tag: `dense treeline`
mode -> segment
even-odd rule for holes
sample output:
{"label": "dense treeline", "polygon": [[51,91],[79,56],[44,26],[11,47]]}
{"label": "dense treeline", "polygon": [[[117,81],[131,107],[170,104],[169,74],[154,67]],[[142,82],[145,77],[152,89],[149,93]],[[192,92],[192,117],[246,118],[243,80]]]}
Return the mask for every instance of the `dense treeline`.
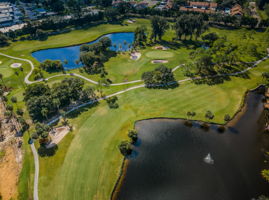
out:
{"label": "dense treeline", "polygon": [[94,89],[90,87],[83,89],[84,85],[83,81],[77,78],[67,78],[58,83],[53,84],[51,87],[43,83],[39,83],[30,85],[26,88],[24,96],[24,100],[26,104],[28,111],[33,120],[40,121],[46,119],[54,114],[56,114],[60,109],[65,107],[69,105],[73,102],[80,101],[84,102],[97,99],[96,97]]}
{"label": "dense treeline", "polygon": [[184,14],[182,15],[176,19],[176,22],[174,27],[176,32],[177,38],[181,40],[183,35],[185,36],[185,40],[187,36],[190,36],[190,39],[192,39],[192,36],[195,35],[196,40],[203,32],[207,30],[208,27],[206,22],[203,20],[203,16],[202,15]]}
{"label": "dense treeline", "polygon": [[63,65],[61,62],[61,61],[58,60],[54,61],[50,60],[46,60],[40,64],[40,68],[48,72],[57,72],[62,71],[64,70]]}
{"label": "dense treeline", "polygon": [[[137,17],[162,16],[168,18],[170,22],[175,22],[178,18],[186,20],[182,16],[186,17],[186,16],[190,15],[189,19],[194,18],[199,20],[203,20],[205,23],[239,27],[243,26],[253,28],[257,25],[258,20],[249,16],[234,16],[219,14],[211,14],[187,13],[178,11],[178,7],[186,3],[186,1],[178,0],[180,1],[175,1],[173,9],[168,10],[157,10],[153,8],[135,9],[129,2],[124,2],[115,7],[111,7],[111,2],[96,1],[97,6],[101,6],[102,9],[95,13],[87,12],[89,11],[84,12],[80,9],[88,3],[82,2],[78,3],[74,0],[70,0],[66,2],[69,11],[66,14],[70,13],[72,17],[67,19],[63,16],[56,16],[45,19],[41,21],[29,22],[23,29],[6,33],[9,38],[13,40],[21,36],[19,40],[46,40],[48,36],[65,32],[70,30],[70,26],[80,26],[99,23],[103,23],[104,21],[121,23],[124,18],[139,16]],[[228,0],[224,1],[219,1],[220,5],[233,5],[236,3],[244,4],[244,1],[238,0]],[[261,19],[260,27],[269,27],[269,18],[267,19]],[[269,10],[269,4],[260,3],[265,10]],[[158,35],[154,35],[154,37],[159,37]],[[155,21],[159,23],[163,21]],[[0,44],[2,40],[0,36]],[[54,4],[55,0],[51,3]],[[200,16],[197,19],[196,16]]]}
{"label": "dense treeline", "polygon": [[145,86],[148,88],[164,88],[175,87],[177,86],[177,82],[175,80],[172,70],[163,65],[160,66],[155,69],[155,70],[147,72],[144,72],[142,76],[142,80],[145,82]]}
{"label": "dense treeline", "polygon": [[106,62],[109,58],[109,47],[111,47],[112,43],[109,37],[102,37],[98,42],[91,44],[87,45],[87,44],[81,46],[80,51],[80,60],[84,67],[85,71],[91,74],[101,73],[102,76],[105,76],[104,66],[103,63]]}
{"label": "dense treeline", "polygon": [[[249,35],[242,35],[243,39],[247,41],[246,44],[239,46],[229,41],[228,41],[226,37],[220,37],[214,32],[201,36],[205,46],[194,51],[190,54],[191,62],[185,66],[185,75],[193,77],[198,76],[213,76],[219,74],[226,74],[235,73],[244,69],[249,65],[241,56],[243,53],[247,59],[253,60],[257,60],[266,55],[266,51],[262,52],[256,44],[249,42],[253,40],[251,32]],[[216,80],[220,81],[222,78],[219,76]]]}

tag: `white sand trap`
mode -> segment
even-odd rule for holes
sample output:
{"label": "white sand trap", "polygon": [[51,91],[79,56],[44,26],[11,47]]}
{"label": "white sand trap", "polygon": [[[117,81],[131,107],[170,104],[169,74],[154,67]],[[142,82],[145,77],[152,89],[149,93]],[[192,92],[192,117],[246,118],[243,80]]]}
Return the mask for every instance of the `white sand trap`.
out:
{"label": "white sand trap", "polygon": [[136,60],[140,59],[141,55],[142,54],[138,52],[134,52],[133,54],[132,52],[130,57],[132,60]]}
{"label": "white sand trap", "polygon": [[152,60],[151,63],[155,64],[164,63],[168,63],[168,60]]}
{"label": "white sand trap", "polygon": [[168,47],[160,46],[155,46],[154,49],[159,50],[168,50],[169,48]]}
{"label": "white sand trap", "polygon": [[22,66],[22,64],[20,63],[14,63],[9,66],[12,68],[18,68]]}
{"label": "white sand trap", "polygon": [[2,61],[0,61],[0,64],[2,64]]}
{"label": "white sand trap", "polygon": [[127,20],[127,23],[133,24],[134,22],[131,20]]}
{"label": "white sand trap", "polygon": [[58,144],[68,133],[70,131],[69,127],[65,126],[61,127],[59,127],[52,130],[49,134],[51,138],[51,142],[45,147],[50,148],[51,148]]}

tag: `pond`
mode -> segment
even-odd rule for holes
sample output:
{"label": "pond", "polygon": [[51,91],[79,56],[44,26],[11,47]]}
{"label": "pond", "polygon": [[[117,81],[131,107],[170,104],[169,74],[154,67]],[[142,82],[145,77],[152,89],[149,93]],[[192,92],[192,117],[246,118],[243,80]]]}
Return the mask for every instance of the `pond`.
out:
{"label": "pond", "polygon": [[[269,185],[261,178],[260,171],[265,167],[263,161],[263,156],[261,152],[261,139],[263,124],[260,119],[263,110],[263,106],[261,102],[262,96],[252,92],[247,96],[247,103],[245,113],[240,113],[238,116],[223,134],[217,131],[217,125],[213,125],[208,131],[202,130],[197,121],[192,128],[185,126],[183,120],[177,119],[156,119],[140,121],[136,123],[139,139],[137,143],[134,147],[134,153],[128,160],[126,175],[123,180],[116,199],[121,200],[152,200],[192,200],[196,199],[203,200],[249,200],[262,194],[269,195]],[[210,164],[205,162],[205,158],[209,153],[215,164]]]}
{"label": "pond", "polygon": [[[74,69],[82,66],[82,63],[78,64],[75,62],[79,59],[80,51],[80,46],[82,45],[75,45],[77,46],[73,46],[58,48],[40,50],[32,53],[32,56],[40,62],[42,62],[46,60],[47,59],[54,60],[58,60],[62,61],[63,64],[66,71],[67,70]],[[86,44],[92,44],[98,42],[101,38],[105,37],[109,37],[110,38],[112,42],[112,46],[110,49],[113,51],[125,51],[129,50],[131,46],[134,41],[134,33],[132,32],[128,32],[126,33],[113,33],[105,35],[104,35],[96,40],[88,43]]]}

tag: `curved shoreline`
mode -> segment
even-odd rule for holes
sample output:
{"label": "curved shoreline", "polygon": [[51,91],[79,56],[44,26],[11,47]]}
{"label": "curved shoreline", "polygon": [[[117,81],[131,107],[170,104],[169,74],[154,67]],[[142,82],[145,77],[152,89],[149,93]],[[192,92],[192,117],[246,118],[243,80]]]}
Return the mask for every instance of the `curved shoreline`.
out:
{"label": "curved shoreline", "polygon": [[32,55],[33,53],[44,50],[58,49],[62,48],[71,47],[78,46],[90,43],[98,40],[102,38],[103,36],[111,34],[124,33],[135,33],[131,31],[120,31],[118,32],[117,31],[113,32],[105,33],[99,36],[95,39],[91,40],[87,42],[79,43],[78,44],[66,45],[58,47],[44,48],[40,48],[42,49],[35,50],[30,53],[33,58],[35,59]]}
{"label": "curved shoreline", "polygon": [[[220,74],[211,76],[199,77],[186,78],[186,79],[176,81],[179,83],[195,80],[198,80],[210,78],[225,76],[234,76],[245,73],[246,72],[254,68],[259,64],[265,60],[269,59],[269,53],[267,56],[253,63],[253,65],[241,71],[233,73],[227,74]],[[145,87],[144,83],[143,85],[139,85],[128,88],[117,92],[102,98],[97,99],[96,101],[92,101],[85,103],[77,105],[71,108],[70,109],[70,110],[66,112],[69,113],[82,107],[92,104],[101,100],[127,92],[127,91]],[[41,82],[39,81],[34,81],[36,82],[29,81],[29,77],[30,77],[34,69],[34,65],[31,60],[11,56],[1,53],[0,54],[0,55],[14,59],[15,59],[27,62],[30,64],[31,68],[30,72],[26,75],[24,80],[26,84],[31,84],[37,82]],[[38,200],[38,176],[37,175],[37,179],[35,176],[34,183],[37,187],[34,187],[34,194],[36,194],[37,198],[36,199],[34,195],[35,200]],[[59,115],[49,121],[48,124],[49,124],[53,123],[59,119],[60,119],[61,115]],[[35,173],[37,173],[37,170],[39,170],[39,165],[38,160],[37,158],[37,165],[34,166],[37,168],[38,166],[38,169],[35,169]],[[178,67],[173,68],[176,69],[180,67]],[[35,153],[32,150],[33,154]],[[85,77],[84,77],[84,78],[88,79]],[[33,148],[35,148],[34,145]],[[72,74],[67,74],[70,75]]]}
{"label": "curved shoreline", "polygon": [[[223,124],[217,123],[212,122],[208,122],[201,120],[192,120],[184,118],[177,118],[159,117],[151,118],[136,120],[134,123],[134,128],[135,128],[137,123],[142,121],[157,120],[180,120],[184,121],[187,120],[198,124],[205,123],[212,125],[222,126],[223,125],[226,127],[229,125],[234,125],[246,111],[245,109],[247,105],[247,97],[249,94],[249,93],[257,91],[259,88],[264,87],[266,87],[262,84],[259,85],[253,89],[250,89],[245,92],[242,100],[238,109],[232,117],[231,120]],[[110,198],[110,200],[117,200],[118,195],[120,191],[128,169],[129,160],[124,157],[120,170],[119,176],[113,188]]]}

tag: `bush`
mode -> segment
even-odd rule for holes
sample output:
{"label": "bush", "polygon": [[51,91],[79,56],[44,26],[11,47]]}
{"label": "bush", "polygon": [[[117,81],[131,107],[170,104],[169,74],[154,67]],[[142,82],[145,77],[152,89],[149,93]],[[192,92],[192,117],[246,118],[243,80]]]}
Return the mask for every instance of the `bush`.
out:
{"label": "bush", "polygon": [[11,102],[14,103],[18,102],[17,101],[17,98],[14,96],[11,97]]}
{"label": "bush", "polygon": [[224,116],[224,120],[227,122],[231,120],[231,118],[229,114],[227,114]]}
{"label": "bush", "polygon": [[6,108],[8,111],[13,111],[13,106],[11,105],[7,105]]}
{"label": "bush", "polygon": [[20,108],[19,107],[16,111],[16,112],[18,115],[23,116],[24,113],[22,109]]}
{"label": "bush", "polygon": [[126,141],[122,141],[119,145],[118,147],[120,151],[123,156],[127,156],[131,154],[132,152],[132,150],[130,142]]}
{"label": "bush", "polygon": [[107,105],[108,103],[109,108],[114,109],[118,108],[119,106],[117,102],[118,99],[117,96],[112,96],[114,97],[111,97],[107,99],[106,98]]}
{"label": "bush", "polygon": [[53,72],[62,71],[64,70],[63,63],[62,65],[61,61],[57,60],[55,61],[49,60],[45,60],[44,62],[40,64],[40,68],[48,72]]}
{"label": "bush", "polygon": [[133,144],[137,141],[138,137],[137,131],[135,130],[129,130],[128,135],[128,136],[131,140],[132,144]]}

